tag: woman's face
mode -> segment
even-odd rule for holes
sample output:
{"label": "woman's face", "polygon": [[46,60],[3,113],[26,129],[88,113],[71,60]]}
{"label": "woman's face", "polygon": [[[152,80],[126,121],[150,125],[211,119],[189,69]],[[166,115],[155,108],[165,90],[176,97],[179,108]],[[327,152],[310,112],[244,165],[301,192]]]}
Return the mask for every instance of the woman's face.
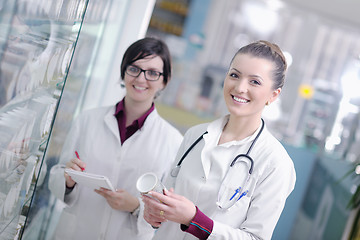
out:
{"label": "woman's face", "polygon": [[[145,72],[141,72],[139,76],[135,77],[131,76],[125,72],[124,79],[126,90],[126,97],[128,101],[132,101],[138,103],[143,103],[150,106],[152,103],[157,92],[163,89],[165,86],[162,74],[159,79],[155,81],[150,81],[146,80],[145,76]],[[143,59],[140,59],[131,64],[131,65],[139,68],[143,70],[151,70],[163,73],[163,66],[164,64],[162,59],[158,56],[151,55]]]}
{"label": "woman's face", "polygon": [[257,118],[261,117],[261,113],[267,102],[271,103],[276,99],[281,91],[281,88],[273,90],[273,85],[272,72],[274,68],[274,64],[269,60],[252,56],[248,54],[238,54],[234,59],[226,76],[223,89],[225,102],[230,113],[231,114],[237,117],[253,117]]}

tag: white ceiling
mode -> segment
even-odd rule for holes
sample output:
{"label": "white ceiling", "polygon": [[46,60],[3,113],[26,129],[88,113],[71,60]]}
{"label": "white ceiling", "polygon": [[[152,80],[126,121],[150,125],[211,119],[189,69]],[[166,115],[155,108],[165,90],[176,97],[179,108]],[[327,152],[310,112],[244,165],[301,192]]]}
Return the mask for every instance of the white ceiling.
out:
{"label": "white ceiling", "polygon": [[316,12],[337,21],[358,27],[360,31],[360,0],[284,0],[285,3],[292,3],[294,7],[300,7],[304,9]]}

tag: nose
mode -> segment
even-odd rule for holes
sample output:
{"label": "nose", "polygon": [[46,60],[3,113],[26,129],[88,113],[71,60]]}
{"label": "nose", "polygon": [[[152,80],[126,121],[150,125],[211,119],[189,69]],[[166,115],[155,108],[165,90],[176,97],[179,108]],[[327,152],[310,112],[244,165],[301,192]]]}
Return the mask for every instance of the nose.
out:
{"label": "nose", "polygon": [[146,71],[141,71],[143,72],[140,72],[139,76],[138,76],[134,79],[137,81],[145,81],[146,83],[145,72]]}
{"label": "nose", "polygon": [[248,84],[246,80],[240,79],[242,80],[237,81],[235,86],[235,90],[240,93],[245,92],[249,91],[248,90]]}

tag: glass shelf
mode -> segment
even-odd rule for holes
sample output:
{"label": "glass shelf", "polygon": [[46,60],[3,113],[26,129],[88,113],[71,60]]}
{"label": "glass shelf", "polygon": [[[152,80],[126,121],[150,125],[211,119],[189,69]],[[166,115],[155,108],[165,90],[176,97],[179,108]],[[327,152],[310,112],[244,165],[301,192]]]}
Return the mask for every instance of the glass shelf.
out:
{"label": "glass shelf", "polygon": [[21,238],[38,179],[40,175],[42,162],[44,157],[59,103],[61,99],[69,68],[81,28],[88,0],[67,0],[59,1],[37,0],[6,0],[0,3],[0,122],[0,239],[14,239]]}

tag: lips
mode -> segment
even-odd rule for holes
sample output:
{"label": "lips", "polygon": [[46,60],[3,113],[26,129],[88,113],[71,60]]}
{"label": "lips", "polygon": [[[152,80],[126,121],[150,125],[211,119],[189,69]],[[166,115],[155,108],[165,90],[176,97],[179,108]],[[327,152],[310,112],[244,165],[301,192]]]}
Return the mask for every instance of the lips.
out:
{"label": "lips", "polygon": [[138,90],[143,91],[147,89],[144,87],[137,86],[133,85],[134,88]]}
{"label": "lips", "polygon": [[242,98],[237,97],[232,95],[232,99],[236,101],[237,102],[242,103],[246,103],[251,102],[249,100]]}

